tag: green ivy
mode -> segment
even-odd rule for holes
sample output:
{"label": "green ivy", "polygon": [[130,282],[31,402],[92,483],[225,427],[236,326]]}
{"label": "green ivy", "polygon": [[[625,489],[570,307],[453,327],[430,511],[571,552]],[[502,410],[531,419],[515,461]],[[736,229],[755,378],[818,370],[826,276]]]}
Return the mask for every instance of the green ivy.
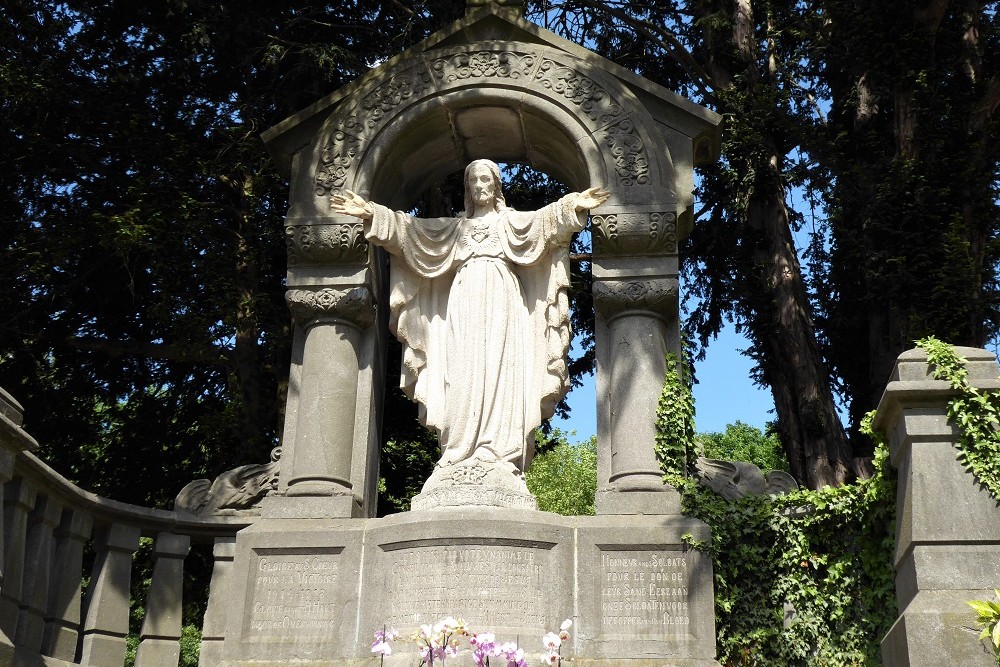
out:
{"label": "green ivy", "polygon": [[957,393],[949,402],[947,408],[948,420],[958,429],[959,435],[956,445],[958,452],[957,458],[996,499],[1000,500],[1000,422],[1000,393],[993,391],[980,391],[970,384],[968,379],[967,360],[957,354],[954,347],[933,337],[917,340],[915,344],[926,352],[933,377],[939,380],[946,380]]}
{"label": "green ivy", "polygon": [[662,468],[667,474],[682,476],[686,474],[689,462],[693,461],[695,446],[694,416],[695,412],[693,396],[688,379],[690,375],[686,363],[681,363],[675,353],[666,353],[666,374],[657,409],[656,452]]}
{"label": "green ivy", "polygon": [[[995,657],[998,667],[1000,667],[1000,602],[981,600],[974,600],[966,603],[977,612],[977,624],[982,630],[979,636],[980,641],[988,641],[989,646]],[[1000,590],[995,590],[996,597],[1000,600]]]}
{"label": "green ivy", "polygon": [[668,373],[658,412],[658,446],[667,480],[682,492],[684,513],[706,522],[712,529],[711,543],[691,545],[707,552],[713,560],[718,661],[728,667],[837,667],[881,665],[880,642],[897,617],[892,556],[894,546],[895,492],[885,444],[876,436],[875,476],[856,484],[817,491],[803,490],[775,498],[752,496],[731,503],[682,474],[688,433],[693,434],[690,390]]}

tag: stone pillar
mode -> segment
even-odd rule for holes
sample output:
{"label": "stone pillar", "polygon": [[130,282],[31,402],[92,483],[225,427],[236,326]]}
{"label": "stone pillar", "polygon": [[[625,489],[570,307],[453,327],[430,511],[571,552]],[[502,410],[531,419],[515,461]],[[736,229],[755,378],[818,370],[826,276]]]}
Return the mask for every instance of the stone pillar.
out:
{"label": "stone pillar", "polygon": [[25,549],[25,566],[22,597],[14,639],[15,645],[26,648],[34,653],[40,650],[49,598],[50,578],[53,561],[53,532],[59,523],[63,507],[50,496],[44,496],[39,498],[30,516]]}
{"label": "stone pillar", "polygon": [[359,376],[359,350],[363,331],[374,321],[371,294],[364,286],[349,289],[292,289],[285,294],[292,314],[304,337],[294,444],[283,448],[282,475],[287,486],[284,495],[294,497],[320,497],[317,507],[325,507],[318,515],[346,517],[356,516],[361,508],[355,500],[351,482]]}
{"label": "stone pillar", "polygon": [[[4,489],[13,476],[13,468],[16,455],[13,451],[0,447],[0,503],[4,502]],[[13,660],[13,641],[5,631],[1,622],[0,625],[0,664],[11,664]],[[0,504],[0,592],[4,587],[4,557],[5,549],[4,532],[5,528],[4,519],[4,506]],[[0,614],[2,614],[2,597],[0,597]]]}
{"label": "stone pillar", "polygon": [[666,352],[679,353],[678,294],[676,244],[677,240],[676,215],[664,206],[651,211],[607,206],[592,216],[594,243],[594,273],[593,292],[596,320],[595,330],[597,365],[599,462],[597,509],[598,514],[680,514],[678,492],[664,484],[655,449],[656,410],[666,371]]}
{"label": "stone pillar", "polygon": [[4,577],[3,588],[0,592],[0,629],[10,638],[14,638],[22,599],[28,517],[36,502],[36,492],[22,478],[4,486],[4,524],[5,530],[4,553]]}
{"label": "stone pillar", "polygon": [[175,665],[179,662],[182,618],[183,563],[190,547],[190,536],[163,532],[157,535],[153,551],[154,565],[150,588],[146,599],[145,612],[136,659],[135,667],[159,667],[163,665]]}
{"label": "stone pillar", "polygon": [[86,597],[80,664],[96,667],[120,667],[124,661],[129,620],[130,581],[133,555],[139,544],[140,530],[136,527],[119,524],[113,524],[102,529],[95,539],[97,555]]}
{"label": "stone pillar", "polygon": [[[8,484],[14,475],[14,468],[19,452],[37,450],[38,443],[21,428],[23,421],[23,407],[9,394],[0,387],[0,492],[0,570],[0,665],[12,664],[14,652],[11,628],[16,625],[17,601],[20,597],[25,528],[22,523],[12,531],[11,518],[19,515],[25,517],[31,506],[23,507],[16,514],[7,510],[9,506],[4,500],[5,496],[13,491]],[[16,563],[14,570],[5,579],[6,563],[12,540],[16,543],[10,556]],[[21,490],[12,492],[21,496]]]}
{"label": "stone pillar", "polygon": [[66,509],[62,514],[60,525],[55,532],[56,542],[46,619],[41,652],[45,655],[71,662],[75,659],[78,644],[81,615],[81,569],[84,543],[91,535],[92,521],[90,516],[78,510]]}
{"label": "stone pillar", "polygon": [[[882,642],[882,657],[886,667],[937,667],[944,665],[995,667],[995,659],[977,639],[978,632],[973,632],[975,613],[965,602],[975,599],[992,599],[1000,578],[1000,511],[995,500],[956,459],[957,432],[946,417],[946,404],[954,392],[947,382],[930,379],[926,353],[916,348],[900,355],[877,411],[874,427],[888,436],[892,466],[898,469],[896,545],[894,559],[899,617]],[[969,380],[979,388],[1000,389],[999,370],[993,353],[973,348],[957,348],[958,353],[968,360]]]}
{"label": "stone pillar", "polygon": [[229,582],[233,566],[236,542],[236,537],[216,537],[213,553],[214,563],[209,598],[203,622],[201,650],[199,656],[199,667],[217,667],[222,661],[228,607],[233,603],[229,589]]}

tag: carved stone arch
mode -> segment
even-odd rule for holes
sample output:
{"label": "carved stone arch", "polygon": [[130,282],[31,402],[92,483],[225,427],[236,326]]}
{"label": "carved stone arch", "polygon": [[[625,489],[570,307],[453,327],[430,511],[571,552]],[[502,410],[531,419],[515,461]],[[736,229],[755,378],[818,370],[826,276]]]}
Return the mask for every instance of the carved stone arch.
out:
{"label": "carved stone arch", "polygon": [[[387,321],[385,264],[366,242],[361,221],[330,213],[330,193],[350,189],[393,208],[406,209],[434,182],[477,158],[526,163],[580,190],[592,185],[609,188],[613,197],[592,213],[599,468],[599,512],[670,511],[654,452],[652,418],[665,372],[665,351],[679,351],[677,244],[692,224],[694,163],[713,160],[719,148],[718,115],[487,2],[457,22],[266,132],[263,139],[292,184],[285,226],[288,249],[287,297],[295,320],[279,489],[282,516],[373,516],[375,505]],[[651,492],[649,499],[620,491]]]}
{"label": "carved stone arch", "polygon": [[[536,44],[490,42],[431,51],[391,67],[359,89],[327,119],[312,152],[316,173],[313,214],[324,218],[323,202],[331,193],[349,189],[367,192],[392,154],[391,164],[409,166],[418,156],[425,184],[479,157],[528,163],[559,176],[577,188],[599,183],[613,191],[612,204],[675,203],[673,166],[652,118],[632,91],[591,63],[567,53]],[[508,140],[502,149],[490,148],[482,130],[505,131]],[[586,165],[589,179],[582,179],[578,168],[566,176],[565,161],[546,159],[552,153],[570,156],[572,166]],[[419,193],[403,187],[412,200]]]}

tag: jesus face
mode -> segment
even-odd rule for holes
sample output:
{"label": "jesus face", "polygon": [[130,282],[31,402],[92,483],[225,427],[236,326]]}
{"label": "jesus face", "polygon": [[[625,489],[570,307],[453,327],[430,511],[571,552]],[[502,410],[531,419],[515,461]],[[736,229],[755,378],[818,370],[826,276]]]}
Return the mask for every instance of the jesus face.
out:
{"label": "jesus face", "polygon": [[492,172],[487,165],[479,163],[473,165],[472,169],[468,175],[468,181],[465,185],[471,193],[473,202],[478,206],[485,207],[489,207],[494,204],[496,196],[496,184]]}

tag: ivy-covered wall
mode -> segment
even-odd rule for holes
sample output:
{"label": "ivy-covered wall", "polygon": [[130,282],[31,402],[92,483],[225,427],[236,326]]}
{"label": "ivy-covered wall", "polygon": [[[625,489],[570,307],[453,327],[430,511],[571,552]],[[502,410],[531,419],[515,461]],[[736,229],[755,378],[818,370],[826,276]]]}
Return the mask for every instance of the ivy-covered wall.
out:
{"label": "ivy-covered wall", "polygon": [[837,489],[828,487],[820,491],[798,491],[781,497],[749,497],[730,503],[682,473],[695,456],[694,430],[682,424],[693,412],[676,362],[672,359],[658,416],[659,450],[669,482],[681,489],[685,514],[704,520],[712,529],[712,543],[692,545],[712,554],[715,578],[715,601],[719,659],[723,666],[812,667],[881,665],[880,642],[897,617],[892,560],[895,526],[895,486],[885,446],[880,443],[876,450],[876,474],[870,479]]}

